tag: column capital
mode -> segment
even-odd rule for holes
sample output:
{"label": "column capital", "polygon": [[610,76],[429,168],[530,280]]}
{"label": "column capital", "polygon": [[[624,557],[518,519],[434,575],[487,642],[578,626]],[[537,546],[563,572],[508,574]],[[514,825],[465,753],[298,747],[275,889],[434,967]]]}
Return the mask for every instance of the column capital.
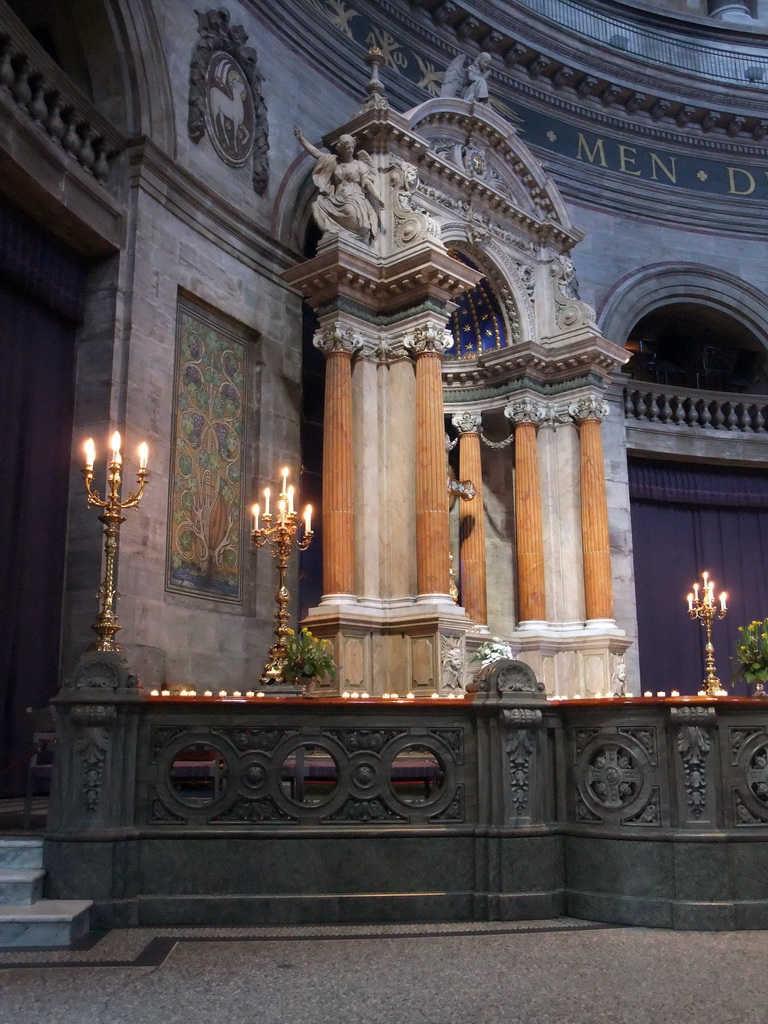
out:
{"label": "column capital", "polygon": [[546,422],[549,417],[548,409],[545,405],[534,401],[528,397],[509,402],[504,409],[504,415],[516,425],[527,422],[534,423],[537,427]]}
{"label": "column capital", "polygon": [[404,337],[403,346],[415,356],[427,353],[436,353],[440,356],[452,346],[453,340],[450,333],[444,326],[433,322],[416,328]]}
{"label": "column capital", "polygon": [[586,395],[571,403],[568,407],[569,415],[578,423],[588,419],[603,420],[609,413],[609,404],[602,399],[593,395]]}
{"label": "column capital", "polygon": [[350,327],[346,327],[341,324],[333,324],[319,328],[313,338],[313,345],[323,352],[326,357],[333,353],[341,352],[351,355],[363,346],[363,339]]}
{"label": "column capital", "polygon": [[480,434],[481,430],[481,413],[466,410],[453,414],[451,420],[452,424],[460,434]]}

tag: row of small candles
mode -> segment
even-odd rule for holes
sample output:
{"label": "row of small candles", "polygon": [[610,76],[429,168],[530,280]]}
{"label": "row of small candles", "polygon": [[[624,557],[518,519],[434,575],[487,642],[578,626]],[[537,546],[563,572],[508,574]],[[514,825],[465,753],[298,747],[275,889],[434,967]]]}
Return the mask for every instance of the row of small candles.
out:
{"label": "row of small candles", "polygon": [[[633,698],[633,693],[626,693],[618,697],[617,695],[609,693],[598,692],[590,695],[594,699],[618,699]],[[565,695],[550,695],[547,700],[554,701],[578,700],[585,699],[580,695],[571,696]],[[645,691],[642,696],[647,698],[652,697],[665,698],[668,694],[664,691],[657,691],[655,695],[652,691]],[[670,692],[669,696],[674,698],[680,696],[680,691],[674,690]]]}
{"label": "row of small candles", "polygon": [[[194,689],[183,688],[174,692],[168,689],[153,689],[149,692],[151,697],[203,697],[262,698],[270,695],[264,691],[248,691],[244,693],[237,690],[230,692],[226,690],[221,690],[216,693],[210,690],[205,690],[202,694]],[[367,692],[352,691],[352,692],[345,691],[340,695],[342,699],[370,699],[371,695]],[[432,699],[448,699],[453,700],[465,698],[465,693],[457,693],[441,694],[434,692],[430,695]],[[383,693],[381,699],[398,700],[403,699],[398,693]],[[411,692],[405,694],[405,699],[414,700],[418,696]]]}

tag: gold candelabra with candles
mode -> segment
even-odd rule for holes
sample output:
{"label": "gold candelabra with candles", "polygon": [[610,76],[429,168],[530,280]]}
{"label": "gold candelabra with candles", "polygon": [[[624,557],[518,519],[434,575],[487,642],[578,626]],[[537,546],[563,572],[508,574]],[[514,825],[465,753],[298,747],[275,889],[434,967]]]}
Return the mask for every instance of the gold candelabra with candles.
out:
{"label": "gold candelabra with candles", "polygon": [[115,560],[118,546],[120,527],[126,518],[121,514],[125,509],[138,507],[143,494],[147,476],[148,447],[145,441],[139,447],[138,490],[120,501],[121,468],[122,464],[120,433],[116,431],[111,438],[111,453],[108,457],[107,465],[106,486],[108,490],[104,499],[92,488],[95,447],[93,439],[89,438],[85,443],[85,464],[83,471],[88,498],[88,504],[104,510],[98,518],[104,525],[105,549],[105,574],[99,593],[101,604],[99,613],[92,627],[98,638],[90,650],[115,652],[123,650],[114,638],[120,627],[116,611]]}
{"label": "gold candelabra with candles", "polygon": [[687,595],[688,611],[690,618],[701,622],[706,632],[705,659],[706,674],[704,680],[704,690],[707,696],[717,696],[722,692],[720,681],[715,672],[714,649],[711,639],[712,625],[715,618],[720,619],[724,618],[727,613],[727,594],[724,590],[719,597],[719,611],[714,596],[714,581],[709,578],[709,572],[704,572],[702,578],[703,593],[700,598],[698,582],[693,584],[693,591]]}
{"label": "gold candelabra with candles", "polygon": [[[275,597],[277,605],[275,635],[277,640],[270,648],[260,681],[265,686],[275,686],[283,682],[282,672],[287,652],[285,640],[288,633],[288,613],[289,593],[286,586],[286,577],[291,548],[294,540],[299,551],[306,551],[314,535],[311,526],[312,506],[307,504],[302,516],[304,529],[299,539],[299,518],[294,508],[296,494],[294,486],[288,484],[289,468],[282,469],[282,488],[277,497],[277,513],[273,516],[270,510],[271,488],[264,488],[265,507],[262,513],[258,504],[253,505],[253,523],[252,540],[257,549],[270,542],[278,574],[278,586]],[[260,527],[260,517],[265,525]]]}

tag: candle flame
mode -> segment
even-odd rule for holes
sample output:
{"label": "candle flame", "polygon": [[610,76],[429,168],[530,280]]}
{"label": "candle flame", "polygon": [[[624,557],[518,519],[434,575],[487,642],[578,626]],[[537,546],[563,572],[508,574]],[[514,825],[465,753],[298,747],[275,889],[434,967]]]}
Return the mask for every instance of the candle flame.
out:
{"label": "candle flame", "polygon": [[142,442],[139,447],[138,451],[139,457],[139,463],[140,469],[146,469],[148,462],[148,446],[146,442]]}

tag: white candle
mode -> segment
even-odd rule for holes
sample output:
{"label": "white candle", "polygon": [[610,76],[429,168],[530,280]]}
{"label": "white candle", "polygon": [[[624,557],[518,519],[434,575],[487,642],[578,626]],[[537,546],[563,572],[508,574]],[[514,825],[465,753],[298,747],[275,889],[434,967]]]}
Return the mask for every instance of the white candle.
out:
{"label": "white candle", "polygon": [[92,438],[88,438],[85,443],[84,446],[86,461],[86,468],[88,471],[92,470],[95,459],[95,446]]}
{"label": "white candle", "polygon": [[111,462],[115,464],[120,465],[122,461],[120,452],[121,442],[121,437],[119,432],[115,431],[112,437],[111,442],[112,453]]}
{"label": "white candle", "polygon": [[234,697],[241,697],[241,692],[239,691],[234,691],[232,695]]}
{"label": "white candle", "polygon": [[285,494],[287,493],[287,478],[289,474],[289,467],[284,467],[282,471],[282,493]]}
{"label": "white candle", "polygon": [[148,460],[148,446],[146,442],[142,442],[139,447],[138,451],[139,459],[139,468],[143,470],[147,468]]}
{"label": "white candle", "polygon": [[161,695],[164,696],[170,696],[170,692],[168,689],[164,689],[161,691]]}
{"label": "white candle", "polygon": [[670,695],[672,696],[670,697],[679,697],[680,695],[679,691],[673,690]]}
{"label": "white candle", "polygon": [[704,571],[702,577],[705,590],[706,589],[708,585],[708,579],[709,575],[708,571]]}
{"label": "white candle", "polygon": [[727,597],[727,592],[721,592],[720,597],[721,611],[725,612],[727,609],[726,603]]}
{"label": "white candle", "polygon": [[368,696],[370,696],[368,692],[362,692],[360,696],[365,699],[370,697]]}
{"label": "white candle", "polygon": [[246,697],[251,698],[253,698],[255,695],[254,691],[247,691],[246,693]]}
{"label": "white candle", "polygon": [[258,691],[256,694],[257,697],[263,697],[265,696],[265,692],[261,691]]}
{"label": "white candle", "polygon": [[343,697],[341,698],[348,698],[350,697],[350,693],[348,691],[344,691],[341,696]]}
{"label": "white candle", "polygon": [[407,693],[407,699],[414,699],[414,694],[411,692]]}
{"label": "white candle", "polygon": [[[433,699],[439,699],[439,693],[435,692],[434,691],[431,695],[432,700]],[[412,697],[412,693],[407,696]]]}
{"label": "white candle", "polygon": [[304,516],[304,523],[305,533],[309,534],[312,532],[311,528],[311,524],[312,506],[308,504],[305,509]]}
{"label": "white candle", "polygon": [[295,490],[293,485],[289,485],[287,493],[288,501],[288,512],[293,515],[294,512],[294,492]]}
{"label": "white candle", "polygon": [[693,584],[693,588],[695,599],[695,600],[698,604],[699,598],[699,586],[698,582]]}
{"label": "white candle", "polygon": [[260,509],[258,503],[254,503],[252,507],[253,523],[253,528],[254,532],[259,530],[259,519]]}
{"label": "white candle", "polygon": [[285,509],[286,505],[285,501],[281,498],[278,502],[278,512],[279,520],[281,524],[285,522]]}
{"label": "white candle", "polygon": [[689,593],[687,597],[688,605],[688,610],[691,611],[693,610],[693,594]]}
{"label": "white candle", "polygon": [[666,692],[664,691],[657,691],[657,697],[666,697]]}
{"label": "white candle", "polygon": [[155,689],[152,689],[150,695],[153,696],[159,696],[159,690]]}
{"label": "white candle", "polygon": [[213,695],[212,691],[208,690],[204,691],[204,697],[209,697],[213,696]]}
{"label": "white candle", "polygon": [[222,697],[226,697],[227,695],[227,691],[225,690],[220,690],[219,692],[219,696]]}
{"label": "white candle", "polygon": [[643,697],[652,697],[653,695],[651,691],[645,691],[643,695],[645,696]]}
{"label": "white candle", "polygon": [[265,504],[264,515],[269,517],[270,513],[270,503],[271,491],[269,487],[264,489]]}

